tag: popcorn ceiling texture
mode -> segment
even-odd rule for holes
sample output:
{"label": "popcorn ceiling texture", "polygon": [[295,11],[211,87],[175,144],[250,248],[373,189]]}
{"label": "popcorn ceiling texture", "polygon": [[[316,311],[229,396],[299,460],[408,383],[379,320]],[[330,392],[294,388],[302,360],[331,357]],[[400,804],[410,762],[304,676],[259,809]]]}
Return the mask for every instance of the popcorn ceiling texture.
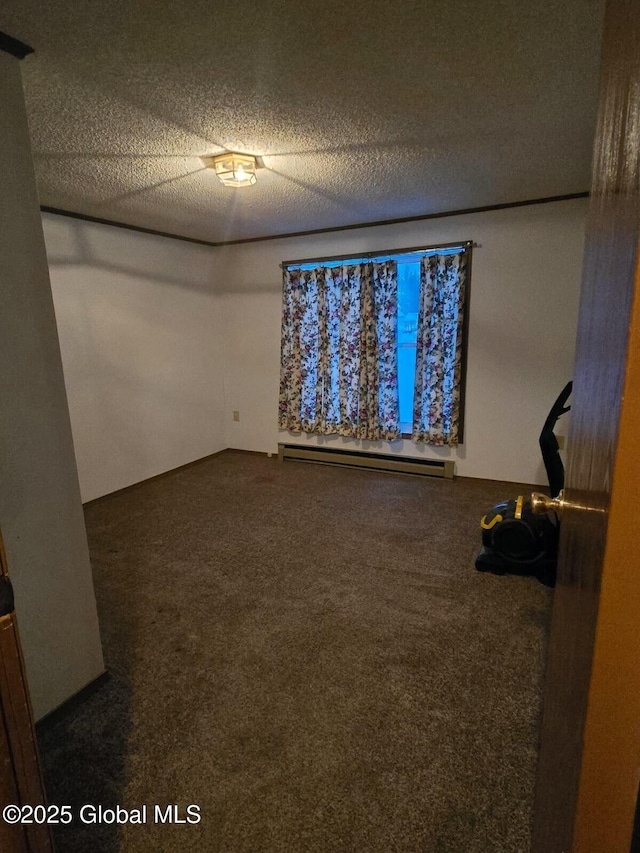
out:
{"label": "popcorn ceiling texture", "polygon": [[[603,0],[521,0],[478,2],[355,0],[348,3],[331,0],[236,0],[232,3],[107,0],[3,0],[0,29],[36,48],[22,66],[41,204],[205,240],[220,241],[339,226],[584,191],[589,185]],[[254,188],[239,191],[223,187],[198,158],[228,149],[263,155],[265,165]]]}

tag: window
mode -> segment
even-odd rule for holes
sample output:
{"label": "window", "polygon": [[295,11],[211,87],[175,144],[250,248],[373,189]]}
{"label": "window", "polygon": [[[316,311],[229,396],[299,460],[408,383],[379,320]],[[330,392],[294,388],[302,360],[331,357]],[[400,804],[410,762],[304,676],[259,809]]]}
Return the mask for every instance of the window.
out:
{"label": "window", "polygon": [[399,414],[401,432],[406,435],[412,432],[418,321],[420,286],[420,258],[409,257],[398,262],[398,295],[397,330]]}
{"label": "window", "polygon": [[290,430],[347,435],[362,438],[390,440],[408,434],[416,441],[454,445],[461,441],[461,426],[465,311],[471,243],[454,246],[383,254],[373,258],[334,259],[284,264],[284,287],[280,405],[280,428]]}

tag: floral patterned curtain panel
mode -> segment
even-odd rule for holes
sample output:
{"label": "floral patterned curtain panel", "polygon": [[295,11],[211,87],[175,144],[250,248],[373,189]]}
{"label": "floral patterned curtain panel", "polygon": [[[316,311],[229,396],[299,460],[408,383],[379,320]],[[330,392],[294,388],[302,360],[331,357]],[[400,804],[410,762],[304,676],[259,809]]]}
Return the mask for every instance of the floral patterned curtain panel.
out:
{"label": "floral patterned curtain panel", "polygon": [[287,269],[284,274],[279,423],[281,429],[314,433],[335,434],[373,440],[396,438],[400,435],[397,378],[397,264],[390,261],[315,268],[311,270]]}
{"label": "floral patterned curtain panel", "polygon": [[413,440],[430,444],[457,446],[459,437],[460,386],[462,351],[462,334],[467,276],[467,256],[463,251],[450,254],[431,255],[422,257],[418,323],[413,423]]}

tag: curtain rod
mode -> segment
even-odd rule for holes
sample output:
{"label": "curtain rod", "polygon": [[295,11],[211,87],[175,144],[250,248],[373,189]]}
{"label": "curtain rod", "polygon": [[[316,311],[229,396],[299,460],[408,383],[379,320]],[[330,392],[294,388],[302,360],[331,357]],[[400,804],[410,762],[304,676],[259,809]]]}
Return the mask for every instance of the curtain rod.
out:
{"label": "curtain rod", "polygon": [[421,252],[427,252],[458,247],[466,250],[470,249],[478,244],[471,240],[465,241],[457,241],[449,243],[441,243],[434,246],[423,246],[407,248],[399,248],[388,250],[372,252],[364,252],[347,255],[326,256],[314,258],[303,259],[284,261],[280,263],[280,268],[285,268],[304,265],[311,263],[331,262],[343,260],[347,261],[353,259],[364,258],[368,259],[398,254],[407,254]]}

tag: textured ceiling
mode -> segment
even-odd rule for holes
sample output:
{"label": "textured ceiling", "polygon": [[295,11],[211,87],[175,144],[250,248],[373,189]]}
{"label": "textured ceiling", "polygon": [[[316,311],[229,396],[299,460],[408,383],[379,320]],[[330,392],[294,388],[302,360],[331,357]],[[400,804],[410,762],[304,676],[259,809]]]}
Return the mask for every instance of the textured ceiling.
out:
{"label": "textured ceiling", "polygon": [[[594,128],[603,0],[421,0],[230,0],[226,3],[194,0],[186,4],[155,0],[2,0],[0,29],[32,46],[36,52],[22,63],[41,204],[215,242],[373,221],[578,192],[588,189]],[[228,149],[263,155],[265,167],[252,188],[224,189],[211,170],[204,170],[198,157]]]}

